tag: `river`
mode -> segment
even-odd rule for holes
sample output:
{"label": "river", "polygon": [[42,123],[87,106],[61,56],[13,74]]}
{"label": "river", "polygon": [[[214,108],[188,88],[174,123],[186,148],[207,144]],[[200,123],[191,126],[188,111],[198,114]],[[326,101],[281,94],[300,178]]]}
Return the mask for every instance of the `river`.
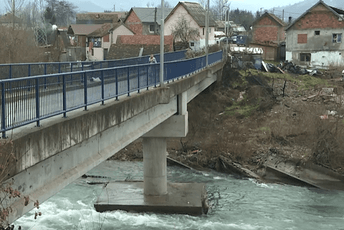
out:
{"label": "river", "polygon": [[[278,184],[269,184],[259,183],[252,179],[240,179],[231,175],[214,172],[199,173],[174,166],[168,166],[168,180],[174,182],[201,182],[206,184],[211,207],[208,214],[200,216],[176,215],[169,215],[149,213],[129,213],[122,211],[117,211],[102,213],[98,213],[94,210],[93,205],[102,190],[102,185],[90,185],[86,183],[91,178],[80,178],[40,205],[39,210],[35,209],[19,219],[14,223],[17,229],[19,225],[24,230],[30,229],[35,230],[80,229],[90,230],[99,229],[121,229],[125,230],[134,229],[146,230],[151,229],[212,229],[216,230],[233,229],[263,230],[267,229],[278,230],[293,229],[312,230],[316,229],[327,230],[344,230],[344,191],[326,191],[312,188]],[[123,180],[127,179],[142,180],[143,176],[143,162],[135,162],[106,161],[90,171],[87,175],[99,175],[109,177],[113,180]],[[34,220],[35,211],[43,213]]]}

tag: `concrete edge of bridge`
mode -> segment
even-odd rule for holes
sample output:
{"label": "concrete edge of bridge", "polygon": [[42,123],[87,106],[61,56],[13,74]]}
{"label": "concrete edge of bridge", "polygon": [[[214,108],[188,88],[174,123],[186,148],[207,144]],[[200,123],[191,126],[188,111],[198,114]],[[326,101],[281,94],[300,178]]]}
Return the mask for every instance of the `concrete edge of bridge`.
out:
{"label": "concrete edge of bridge", "polygon": [[198,215],[206,214],[208,211],[207,198],[205,186],[203,183],[168,183],[167,187],[168,193],[164,195],[154,196],[144,195],[144,181],[135,181],[133,182],[125,181],[123,182],[111,182],[105,187],[94,205],[96,211],[101,212],[120,210],[131,212],[147,212],[169,214],[184,214],[197,216]]}

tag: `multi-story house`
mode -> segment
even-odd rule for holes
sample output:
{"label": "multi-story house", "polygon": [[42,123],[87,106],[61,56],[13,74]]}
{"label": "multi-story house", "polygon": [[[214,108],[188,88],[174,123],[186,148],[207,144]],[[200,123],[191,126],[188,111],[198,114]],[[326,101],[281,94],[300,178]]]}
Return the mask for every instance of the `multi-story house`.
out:
{"label": "multi-story house", "polygon": [[338,66],[344,64],[344,44],[342,38],[344,30],[344,11],[333,7],[329,6],[320,0],[308,10],[293,22],[286,28],[286,59],[300,65],[321,68],[327,68],[332,65]]}

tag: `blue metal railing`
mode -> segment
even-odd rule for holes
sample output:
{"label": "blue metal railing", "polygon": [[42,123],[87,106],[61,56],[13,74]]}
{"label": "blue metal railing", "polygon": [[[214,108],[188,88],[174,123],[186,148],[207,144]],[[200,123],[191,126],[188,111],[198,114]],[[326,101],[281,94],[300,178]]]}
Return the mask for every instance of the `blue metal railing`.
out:
{"label": "blue metal railing", "polygon": [[[87,109],[88,106],[96,103],[100,103],[104,104],[104,101],[113,98],[117,99],[122,95],[129,95],[134,92],[139,92],[144,89],[148,90],[149,87],[156,87],[159,82],[159,78],[160,64],[144,64],[133,66],[114,67],[65,73],[60,73],[31,77],[8,79],[0,81],[1,99],[1,108],[0,116],[2,137],[6,138],[6,131],[35,122],[39,126],[41,120],[61,114],[66,117],[68,112],[74,110],[81,108]],[[166,62],[164,65],[165,72],[163,81],[167,81],[190,74],[205,67],[205,56],[179,61]],[[209,65],[222,60],[222,51],[209,55]]]}
{"label": "blue metal railing", "polygon": [[[131,58],[116,60],[97,61],[69,62],[54,62],[32,63],[22,63],[0,64],[0,79],[8,79],[24,77],[50,74],[81,71],[97,69],[105,68],[118,67],[123,66],[136,65],[148,63],[149,56],[144,56],[142,57]],[[184,59],[186,50],[181,51],[164,53],[164,58],[165,62],[170,61]],[[160,62],[160,53],[155,55],[157,61]]]}

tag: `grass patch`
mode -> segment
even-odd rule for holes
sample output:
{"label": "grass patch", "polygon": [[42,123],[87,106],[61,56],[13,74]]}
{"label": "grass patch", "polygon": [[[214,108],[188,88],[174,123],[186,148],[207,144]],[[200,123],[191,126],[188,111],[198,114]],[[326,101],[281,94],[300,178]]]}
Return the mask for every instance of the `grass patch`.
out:
{"label": "grass patch", "polygon": [[289,81],[297,85],[299,91],[300,90],[306,90],[314,88],[315,86],[319,86],[330,87],[327,80],[312,76],[308,75],[292,75],[287,73],[285,74],[277,73],[273,73],[261,72],[260,75],[265,77],[268,79],[281,79]]}
{"label": "grass patch", "polygon": [[309,89],[313,88],[318,85],[322,85],[327,87],[329,86],[327,80],[323,79],[322,79],[308,75],[301,75],[297,77],[297,79],[299,82],[299,86],[298,88],[302,90],[303,89]]}
{"label": "grass patch", "polygon": [[270,128],[268,127],[260,127],[259,130],[261,130],[263,132],[271,132]]}
{"label": "grass patch", "polygon": [[244,105],[236,104],[236,103],[231,106],[226,108],[225,113],[226,115],[233,116],[240,116],[249,117],[252,113],[254,111],[260,106],[258,105]]}

